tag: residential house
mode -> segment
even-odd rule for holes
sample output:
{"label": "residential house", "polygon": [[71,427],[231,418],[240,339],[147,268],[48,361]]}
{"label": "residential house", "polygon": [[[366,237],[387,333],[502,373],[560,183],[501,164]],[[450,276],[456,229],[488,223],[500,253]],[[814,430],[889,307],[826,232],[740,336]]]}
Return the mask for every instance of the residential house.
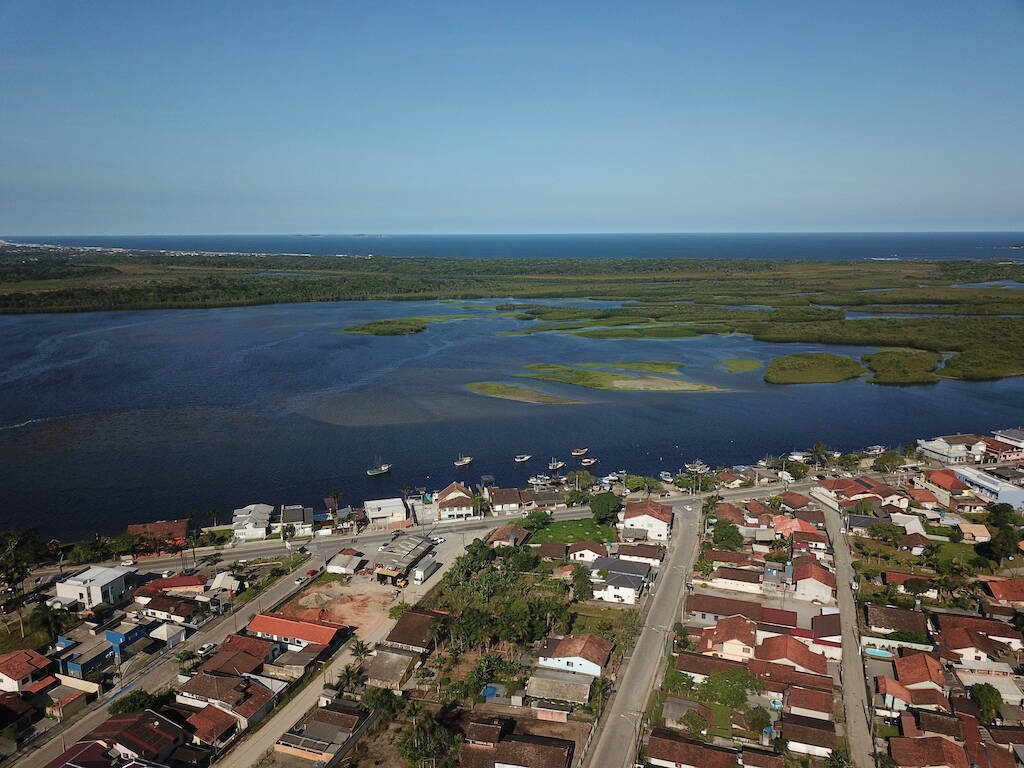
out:
{"label": "residential house", "polygon": [[974,631],[997,642],[1005,644],[1012,650],[1017,651],[1024,650],[1024,635],[1005,622],[978,617],[955,614],[935,613],[934,617],[942,637],[952,630],[957,629],[965,629]]}
{"label": "residential house", "polygon": [[895,737],[889,740],[890,755],[896,764],[902,768],[969,768],[970,764],[964,749],[949,739],[939,736],[917,738]]}
{"label": "residential house", "polygon": [[561,637],[550,637],[540,652],[537,666],[553,669],[590,675],[596,677],[600,677],[611,655],[613,644],[609,641],[592,634],[583,634]]}
{"label": "residential house", "polygon": [[825,527],[825,517],[824,512],[816,508],[804,508],[793,511],[794,518],[813,525],[817,529],[822,531]]}
{"label": "residential house", "polygon": [[712,624],[722,618],[738,614],[759,623],[793,628],[797,626],[797,615],[794,611],[766,608],[761,603],[701,594],[692,594],[687,597],[684,620],[687,613],[692,614],[696,620]]}
{"label": "residential house", "polygon": [[512,733],[514,724],[507,720],[496,718],[470,720],[465,729],[466,739],[460,748],[459,765],[463,768],[569,768],[575,747],[574,741],[548,737]]}
{"label": "residential house", "polygon": [[528,681],[526,691],[528,695],[534,698],[568,702],[583,705],[589,701],[592,685],[595,678],[591,675],[540,667],[535,667]]}
{"label": "residential house", "polygon": [[[970,490],[969,486],[960,479],[952,469],[928,470],[911,480],[916,487],[931,491],[939,503],[954,512],[968,512],[976,508],[981,502]],[[985,504],[981,504],[982,510]]]}
{"label": "residential house", "polygon": [[627,527],[634,530],[642,530],[646,532],[646,538],[652,540],[667,541],[671,536],[674,517],[671,506],[648,499],[642,501],[631,501],[626,503],[624,510],[619,513],[619,522],[618,527],[622,529]]}
{"label": "residential house", "polygon": [[833,592],[836,587],[835,575],[827,568],[811,558],[802,558],[801,564],[794,566],[793,575],[794,591],[796,596],[808,600],[817,600],[823,603],[833,602]]}
{"label": "residential house", "polygon": [[875,679],[877,692],[884,709],[891,712],[903,711],[910,707],[928,710],[950,712],[950,704],[944,693],[933,688],[924,688],[910,689],[889,676],[880,676]]}
{"label": "residential house", "polygon": [[713,627],[707,627],[702,630],[698,646],[698,652],[744,663],[754,657],[754,648],[756,644],[756,623],[740,615],[720,619]]}
{"label": "residential house", "polygon": [[451,483],[435,495],[434,502],[438,511],[438,519],[442,521],[459,520],[474,516],[473,492],[462,483],[457,481]]}
{"label": "residential house", "polygon": [[422,658],[419,652],[396,648],[379,646],[366,669],[367,683],[371,686],[394,691],[400,691]]}
{"label": "residential house", "polygon": [[915,532],[902,537],[898,543],[899,549],[910,551],[911,555],[918,556],[922,555],[931,542],[925,535]]}
{"label": "residential house", "polygon": [[610,572],[605,580],[596,582],[593,586],[593,599],[620,604],[634,605],[638,602],[646,583],[644,577],[618,572]]}
{"label": "residential house", "polygon": [[671,730],[656,727],[652,732],[648,742],[646,751],[647,761],[650,765],[668,768],[737,768],[740,764],[740,753],[734,750],[687,738]]}
{"label": "residential house", "polygon": [[329,765],[338,756],[369,714],[360,706],[341,700],[336,700],[324,706],[314,707],[277,740],[274,746],[275,752],[304,759],[316,765]]}
{"label": "residential house", "polygon": [[941,654],[943,658],[952,660],[958,664],[970,666],[972,662],[994,662],[1009,651],[1009,646],[988,637],[972,629],[963,627],[953,627],[942,632],[939,636]]}
{"label": "residential house", "polygon": [[21,692],[38,680],[46,677],[53,663],[51,659],[31,649],[23,649],[0,655],[0,691],[9,692]]}
{"label": "residential house", "polygon": [[811,624],[812,636],[815,641],[841,643],[842,639],[842,621],[841,614],[833,608],[832,612],[824,612],[812,618]]}
{"label": "residential house", "polygon": [[936,437],[930,440],[918,438],[917,443],[923,454],[927,457],[944,464],[980,463],[984,459],[986,451],[986,443],[982,438],[976,435],[964,435],[959,434]]}
{"label": "residential house", "polygon": [[782,737],[786,740],[788,748],[791,752],[810,755],[816,757],[828,757],[836,747],[837,741],[834,723],[820,718],[784,713],[781,718],[780,722]]}
{"label": "residential house", "polygon": [[239,731],[239,720],[229,713],[211,703],[185,718],[192,731],[192,738],[194,742],[211,748],[217,752],[224,748]]}
{"label": "residential house", "polygon": [[785,691],[793,687],[802,687],[817,690],[832,691],[834,682],[831,676],[799,671],[793,666],[755,658],[749,662],[748,671],[761,680],[767,692],[775,698],[781,698]]}
{"label": "residential house", "polygon": [[675,655],[675,669],[689,676],[698,684],[704,681],[710,673],[734,669],[747,669],[747,664],[719,657],[690,652],[681,652]]}
{"label": "residential house", "polygon": [[417,608],[410,608],[403,613],[390,632],[381,644],[388,647],[406,650],[421,654],[427,654],[435,646],[446,616],[444,612]]}
{"label": "residential house", "polygon": [[903,736],[916,738],[932,736],[940,736],[962,744],[964,740],[964,728],[965,722],[955,715],[938,711],[913,709],[902,713],[900,717],[900,725]]}
{"label": "residential house", "polygon": [[600,557],[608,557],[608,552],[607,547],[600,543],[590,540],[584,540],[570,545],[568,549],[568,556],[571,561],[582,563],[590,563]]}
{"label": "residential house", "polygon": [[997,430],[993,432],[996,438],[1001,441],[1024,448],[1024,429],[1020,428],[1013,428],[1011,429]]}
{"label": "residential house", "polygon": [[56,598],[62,604],[72,606],[77,604],[88,610],[102,603],[113,605],[128,596],[127,579],[134,573],[134,569],[117,566],[112,567],[92,566],[83,571],[56,583]]}
{"label": "residential house", "polygon": [[715,521],[720,520],[724,520],[732,523],[738,526],[746,526],[745,512],[735,505],[727,502],[723,502],[716,505],[713,514],[709,517],[713,517]]}
{"label": "residential house", "polygon": [[545,542],[539,545],[538,554],[541,560],[550,562],[564,559],[567,555],[567,545],[559,542]]}
{"label": "residential house", "polygon": [[112,716],[88,733],[83,740],[101,742],[109,752],[124,760],[139,760],[161,763],[167,761],[173,751],[185,741],[185,730],[166,717],[151,709],[138,712]]}
{"label": "residential house", "polygon": [[927,620],[923,613],[897,607],[868,604],[865,608],[867,627],[874,633],[887,635],[897,631],[914,632],[927,638],[929,634]]}
{"label": "residential house", "polygon": [[271,527],[276,531],[280,531],[289,538],[312,536],[314,531],[313,509],[302,505],[281,505],[279,521]]}
{"label": "residential house", "polygon": [[743,477],[728,471],[723,471],[716,474],[716,477],[720,484],[720,488],[733,489],[742,487],[745,481]]}
{"label": "residential house", "polygon": [[999,605],[1010,607],[1017,609],[1024,608],[1024,581],[1014,580],[1008,580],[1004,581],[992,581],[986,582],[985,586],[992,598],[992,601]]}
{"label": "residential house", "polygon": [[231,527],[234,538],[242,541],[266,539],[270,529],[270,522],[273,511],[273,506],[267,504],[256,503],[234,510]]}
{"label": "residential house", "polygon": [[190,600],[182,600],[164,596],[151,598],[139,611],[140,615],[177,624],[186,624],[194,626],[200,622],[202,615],[198,604]]}
{"label": "residential house", "polygon": [[510,488],[505,489],[496,487],[486,487],[485,493],[491,506],[492,511],[496,514],[500,513],[507,514],[518,513],[523,509],[524,503],[520,489]]}
{"label": "residential house", "polygon": [[185,519],[167,521],[159,521],[129,525],[126,529],[127,534],[140,536],[144,542],[150,543],[154,552],[163,550],[169,547],[185,547],[188,535],[189,521]]}
{"label": "residential house", "polygon": [[894,664],[897,682],[912,690],[930,688],[944,692],[946,688],[945,676],[940,662],[931,655],[923,652],[907,656],[895,657]]}
{"label": "residential house", "polygon": [[241,730],[246,729],[259,722],[272,708],[276,695],[271,689],[254,679],[246,677],[198,672],[181,685],[176,692],[175,699],[179,704],[199,709],[212,705],[234,716],[238,722]]}
{"label": "residential house", "polygon": [[720,589],[753,593],[758,594],[762,593],[762,583],[765,575],[763,569],[735,568],[725,566],[715,569],[708,578],[708,584]]}
{"label": "residential house", "polygon": [[963,536],[963,540],[972,543],[983,543],[991,540],[991,533],[985,525],[972,523],[961,521],[956,524]]}
{"label": "residential house", "polygon": [[487,543],[493,548],[505,546],[511,547],[523,545],[530,536],[531,532],[519,525],[505,525],[493,531],[487,539]]}
{"label": "residential house", "polygon": [[247,631],[260,638],[283,644],[290,650],[301,650],[311,645],[330,646],[346,629],[341,625],[324,621],[308,619],[298,619],[282,614],[261,613],[256,615],[247,626]]}
{"label": "residential house", "polygon": [[986,437],[980,438],[985,445],[985,451],[990,461],[997,462],[1008,462],[1024,460],[1024,446],[1012,444],[998,439]]}
{"label": "residential house", "polygon": [[602,571],[611,574],[625,574],[639,577],[646,580],[652,571],[649,565],[641,562],[624,560],[616,557],[600,556],[587,564],[590,569],[590,578],[594,580],[603,579]]}
{"label": "residential house", "polygon": [[754,655],[756,659],[791,666],[799,672],[821,675],[828,675],[828,662],[824,656],[813,652],[806,645],[790,635],[778,635],[767,637],[756,647]]}
{"label": "residential house", "polygon": [[802,494],[790,491],[787,491],[779,495],[783,508],[793,511],[800,510],[810,506],[813,502],[812,498]]}
{"label": "residential house", "polygon": [[795,715],[826,720],[833,719],[834,698],[832,692],[799,687],[791,687],[786,693],[784,699],[784,712]]}
{"label": "residential house", "polygon": [[926,488],[919,488],[913,487],[906,489],[912,500],[925,509],[931,510],[938,505],[938,500],[935,494]]}
{"label": "residential house", "polygon": [[897,592],[901,594],[909,594],[905,586],[908,581],[913,580],[924,582],[929,587],[923,592],[919,593],[920,596],[931,599],[938,599],[938,593],[930,580],[925,577],[913,574],[890,572],[886,572],[882,575],[885,585],[895,585]]}
{"label": "residential house", "polygon": [[661,546],[648,544],[622,544],[618,546],[616,554],[619,559],[624,561],[644,563],[655,569],[660,566],[665,556],[665,548]]}

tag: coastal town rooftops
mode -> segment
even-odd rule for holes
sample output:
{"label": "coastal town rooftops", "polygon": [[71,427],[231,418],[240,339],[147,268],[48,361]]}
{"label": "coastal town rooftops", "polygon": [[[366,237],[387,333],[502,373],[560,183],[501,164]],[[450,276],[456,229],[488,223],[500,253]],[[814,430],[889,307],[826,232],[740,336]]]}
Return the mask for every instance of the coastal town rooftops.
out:
{"label": "coastal town rooftops", "polygon": [[1005,622],[974,616],[969,616],[957,614],[937,613],[934,616],[940,630],[943,634],[950,629],[959,627],[973,630],[983,635],[1002,639],[1019,641],[1024,640],[1024,635]]}
{"label": "coastal town rooftops", "polygon": [[942,692],[933,688],[910,689],[898,681],[888,676],[880,676],[875,679],[877,689],[879,694],[892,697],[913,706],[934,706],[946,711],[950,711],[950,703]]}
{"label": "coastal town rooftops", "polygon": [[549,559],[556,560],[564,558],[567,552],[567,545],[560,542],[544,542],[539,546],[538,553],[541,559]]}
{"label": "coastal town rooftops", "polygon": [[405,611],[385,639],[385,644],[414,649],[428,649],[435,639],[435,626],[447,615],[441,612],[426,609],[412,608]]}
{"label": "coastal town rooftops", "polygon": [[590,563],[590,567],[592,571],[608,570],[609,574],[615,573],[632,575],[642,578],[647,577],[651,570],[650,564],[634,561],[623,560],[616,558],[602,556],[597,558]]}
{"label": "coastal town rooftops", "polygon": [[672,506],[658,503],[649,499],[641,501],[631,501],[626,503],[623,515],[623,520],[628,520],[639,517],[648,516],[656,519],[667,525],[671,525],[673,520]]}
{"label": "coastal town rooftops", "polygon": [[592,634],[582,634],[578,635],[571,635],[561,638],[550,638],[540,656],[552,658],[569,658],[580,657],[597,665],[603,667],[607,662],[614,646],[610,641]]}
{"label": "coastal town rooftops", "polygon": [[822,638],[840,636],[842,623],[840,613],[837,612],[833,613],[824,613],[813,617],[811,623],[813,637],[817,639]]}
{"label": "coastal town rooftops", "polygon": [[506,525],[499,528],[492,532],[488,539],[488,543],[494,544],[505,543],[515,546],[523,544],[530,535],[530,531],[518,525]]}
{"label": "coastal town rooftops", "polygon": [[312,508],[301,505],[281,505],[280,520],[282,524],[287,525],[291,524],[304,525],[311,525],[313,521],[313,512]]}
{"label": "coastal town rooftops", "polygon": [[647,754],[650,759],[681,765],[698,766],[702,768],[736,768],[739,763],[739,753],[734,750],[716,746],[684,737],[671,730],[655,727],[650,737],[647,748]]}
{"label": "coastal town rooftops", "polygon": [[735,599],[702,594],[691,594],[687,599],[686,610],[691,613],[700,613],[719,616],[742,615],[756,622],[792,627],[796,627],[798,618],[795,612],[786,610],[766,608],[759,603]]}
{"label": "coastal town rooftops", "polygon": [[220,646],[219,650],[226,650],[241,651],[264,660],[271,654],[275,646],[273,642],[253,637],[234,634],[227,636]]}
{"label": "coastal town rooftops", "polygon": [[52,663],[51,659],[31,649],[11,651],[0,656],[0,674],[15,681],[19,681],[37,672],[48,669]]}
{"label": "coastal town rooftops", "polygon": [[829,676],[802,672],[789,665],[757,659],[749,661],[748,669],[750,673],[761,679],[767,689],[780,693],[789,687],[796,686],[829,691],[833,690],[834,680]]}
{"label": "coastal town rooftops", "polygon": [[675,666],[678,671],[693,675],[700,675],[705,676],[712,673],[732,669],[747,669],[747,663],[734,661],[702,654],[689,652],[682,652],[676,655]]}
{"label": "coastal town rooftops", "polygon": [[135,572],[136,569],[118,566],[91,566],[84,571],[68,577],[63,580],[66,584],[77,586],[95,586],[100,587],[114,582]]}
{"label": "coastal town rooftops", "polygon": [[744,515],[742,510],[735,505],[727,502],[716,504],[714,511],[714,518],[721,520],[725,520],[741,526],[744,522]]}
{"label": "coastal town rooftops", "polygon": [[583,540],[570,545],[568,551],[570,556],[578,552],[592,552],[600,556],[607,556],[608,551],[606,546],[593,540]]}
{"label": "coastal town rooftops", "polygon": [[1024,581],[1011,581],[991,581],[986,584],[987,589],[994,598],[999,601],[1013,603],[1024,602]]}
{"label": "coastal town rooftops", "polygon": [[964,483],[958,478],[953,470],[947,470],[931,470],[925,472],[925,477],[927,481],[940,488],[948,492],[969,490],[969,486]]}
{"label": "coastal town rooftops", "polygon": [[811,524],[817,527],[825,524],[825,517],[823,512],[818,509],[799,509],[792,512],[797,519]]}
{"label": "coastal town rooftops", "polygon": [[810,650],[806,645],[790,635],[777,635],[772,637],[767,637],[756,647],[755,654],[756,660],[771,661],[787,660],[809,672],[819,675],[828,675],[828,665],[825,657]]}
{"label": "coastal town rooftops", "polygon": [[785,768],[785,758],[780,755],[744,748],[742,754],[742,763],[745,768]]}
{"label": "coastal town rooftops", "polygon": [[703,654],[713,650],[714,646],[730,641],[738,641],[748,647],[754,647],[756,638],[756,623],[740,615],[736,615],[720,619],[713,627],[706,627],[701,634],[700,649]]}
{"label": "coastal town rooftops", "polygon": [[979,768],[1016,768],[1017,762],[1013,752],[988,743],[983,743],[978,740],[968,740],[964,747],[970,764]]}
{"label": "coastal town rooftops", "polygon": [[520,489],[510,488],[501,488],[493,487],[488,489],[488,495],[492,505],[497,507],[504,506],[517,506],[523,503]]}
{"label": "coastal town rooftops", "polygon": [[836,589],[836,581],[835,576],[832,572],[816,561],[802,563],[794,568],[793,577],[793,582],[798,582],[809,579],[816,581],[832,589]]}
{"label": "coastal town rooftops", "polygon": [[791,687],[788,692],[786,703],[790,708],[796,708],[825,713],[832,713],[834,698],[832,692],[799,687]]}
{"label": "coastal town rooftops", "polygon": [[199,667],[199,671],[236,675],[240,675],[257,672],[263,666],[263,659],[241,650],[220,649]]}
{"label": "coastal town rooftops", "polygon": [[833,750],[837,743],[834,723],[818,718],[784,713],[781,719],[781,726],[783,738],[790,742],[796,742]]}
{"label": "coastal town rooftops", "polygon": [[778,495],[783,504],[787,507],[794,510],[801,509],[810,505],[813,500],[808,496],[791,491],[787,491]]}
{"label": "coastal town rooftops", "polygon": [[764,576],[764,572],[760,570],[753,570],[724,566],[716,569],[711,573],[711,578],[725,580],[754,584],[758,584],[762,582]]}
{"label": "coastal town rooftops", "polygon": [[159,542],[184,542],[188,534],[189,521],[185,518],[180,520],[160,521],[127,525],[126,532],[131,535],[137,535],[148,540],[155,540]]}
{"label": "coastal town rooftops", "polygon": [[459,768],[494,768],[494,766],[529,766],[529,768],[568,768],[575,746],[575,742],[556,738],[521,734],[510,734],[504,736],[495,744],[466,743],[461,746],[459,754]]}
{"label": "coastal town rooftops", "polygon": [[940,662],[928,653],[915,653],[909,656],[898,657],[894,659],[894,664],[897,680],[902,684],[909,687],[923,683],[932,683],[941,688],[945,687],[945,677]]}
{"label": "coastal town rooftops", "polygon": [[330,645],[342,629],[342,625],[310,619],[298,619],[282,614],[264,614],[256,615],[246,627],[249,632],[284,638],[297,639],[309,643],[324,645]]}
{"label": "coastal town rooftops", "polygon": [[238,722],[233,716],[212,704],[209,704],[202,709],[189,716],[186,721],[194,730],[197,739],[206,744],[214,744],[233,727],[237,726]]}
{"label": "coastal town rooftops", "polygon": [[948,739],[941,736],[931,736],[918,738],[894,737],[889,742],[891,756],[896,763],[903,768],[936,768],[940,766],[947,768],[970,768],[964,749]]}
{"label": "coastal town rooftops", "polygon": [[664,559],[665,553],[665,549],[659,546],[647,544],[620,544],[617,550],[617,554],[620,558],[627,557],[634,557],[660,561]]}

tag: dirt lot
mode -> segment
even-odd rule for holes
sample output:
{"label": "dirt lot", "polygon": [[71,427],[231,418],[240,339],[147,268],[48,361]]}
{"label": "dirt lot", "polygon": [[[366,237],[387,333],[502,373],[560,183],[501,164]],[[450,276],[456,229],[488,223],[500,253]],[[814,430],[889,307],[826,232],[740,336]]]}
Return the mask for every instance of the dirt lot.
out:
{"label": "dirt lot", "polygon": [[290,616],[306,619],[317,619],[340,623],[353,627],[361,635],[370,634],[386,620],[388,609],[393,603],[393,588],[377,584],[364,577],[353,576],[347,585],[331,574],[314,581],[283,606],[281,611]]}

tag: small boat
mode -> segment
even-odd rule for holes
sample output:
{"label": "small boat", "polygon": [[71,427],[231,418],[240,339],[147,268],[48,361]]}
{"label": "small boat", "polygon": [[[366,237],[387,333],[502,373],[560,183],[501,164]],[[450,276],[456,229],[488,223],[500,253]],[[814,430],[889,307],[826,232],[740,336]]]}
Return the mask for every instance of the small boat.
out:
{"label": "small boat", "polygon": [[466,466],[470,464],[473,460],[473,456],[465,456],[460,454],[459,458],[453,462],[454,466],[459,467]]}
{"label": "small boat", "polygon": [[565,463],[553,457],[552,458],[548,465],[548,469],[553,471],[560,469],[565,466]]}
{"label": "small boat", "polygon": [[530,460],[532,456],[528,454],[519,454],[514,457],[514,461],[517,463],[524,463]]}
{"label": "small boat", "polygon": [[685,466],[688,471],[702,474],[708,472],[710,468],[704,462],[697,460],[686,464]]}
{"label": "small boat", "polygon": [[619,476],[615,473],[611,473],[600,479],[604,483],[614,483],[619,480]]}
{"label": "small boat", "polygon": [[386,463],[381,463],[378,457],[377,464],[373,467],[366,469],[366,476],[375,476],[389,473],[392,467],[392,464]]}
{"label": "small boat", "polygon": [[581,459],[581,466],[586,467],[592,466],[598,462],[598,459],[591,457]]}
{"label": "small boat", "polygon": [[627,474],[626,470],[624,469],[623,469],[616,470],[616,474],[621,478],[625,478]]}
{"label": "small boat", "polygon": [[864,451],[865,454],[870,455],[877,455],[886,451],[885,446],[879,445],[873,445],[867,447]]}
{"label": "small boat", "polygon": [[578,457],[583,456],[589,452],[589,448],[577,448],[571,450],[570,453],[573,457]]}
{"label": "small boat", "polygon": [[532,485],[544,485],[550,482],[551,478],[547,475],[540,474],[530,477],[527,482]]}
{"label": "small boat", "polygon": [[668,483],[673,481],[674,477],[670,472],[666,471],[662,471],[659,476],[662,481]]}

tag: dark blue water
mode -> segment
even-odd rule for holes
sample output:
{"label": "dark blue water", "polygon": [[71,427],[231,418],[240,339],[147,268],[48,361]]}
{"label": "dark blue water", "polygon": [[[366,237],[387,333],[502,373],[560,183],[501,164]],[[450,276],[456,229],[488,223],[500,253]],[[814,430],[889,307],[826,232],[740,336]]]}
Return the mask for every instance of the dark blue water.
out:
{"label": "dark blue water", "polygon": [[812,260],[859,260],[875,258],[926,259],[1024,259],[1024,251],[1010,247],[1024,242],[1024,232],[943,233],[800,233],[770,234],[581,234],[549,235],[406,235],[384,236],[326,235],[258,235],[60,236],[40,235],[3,237],[14,242],[156,250],[223,252],[375,255],[409,257],[555,258],[758,258]]}
{"label": "dark blue water", "polygon": [[[770,359],[778,355],[822,349],[811,344],[763,344],[739,335],[677,340],[602,340],[552,334],[498,337],[497,331],[521,329],[525,323],[484,309],[468,310],[478,318],[433,324],[423,333],[399,338],[334,334],[337,328],[385,317],[468,312],[461,305],[433,302],[351,302],[196,310],[0,316],[0,496],[4,501],[4,525],[39,524],[64,539],[120,530],[127,524],[217,507],[225,511],[253,502],[318,504],[321,497],[337,489],[350,503],[395,494],[403,485],[438,489],[456,477],[473,482],[490,473],[502,484],[522,484],[554,455],[568,461],[570,448],[586,445],[600,462],[593,470],[654,473],[700,457],[713,465],[749,462],[821,440],[842,451],[876,443],[898,446],[921,436],[994,429],[1024,423],[1024,377],[985,383],[945,381],[931,387],[881,388],[858,380],[829,385],[773,386],[763,383],[761,370],[733,375],[715,366],[724,358]],[[697,393],[608,392],[516,378],[525,362],[616,362],[630,359],[684,362],[686,376],[729,391]],[[517,383],[586,402],[579,405],[543,406],[486,398],[465,390],[473,380]],[[390,477],[367,478],[363,472],[378,455],[396,466]],[[470,468],[456,471],[450,463],[462,452],[477,457]],[[533,453],[535,462],[520,468],[511,459],[517,453]],[[864,348],[829,347],[829,351],[861,354]]]}

